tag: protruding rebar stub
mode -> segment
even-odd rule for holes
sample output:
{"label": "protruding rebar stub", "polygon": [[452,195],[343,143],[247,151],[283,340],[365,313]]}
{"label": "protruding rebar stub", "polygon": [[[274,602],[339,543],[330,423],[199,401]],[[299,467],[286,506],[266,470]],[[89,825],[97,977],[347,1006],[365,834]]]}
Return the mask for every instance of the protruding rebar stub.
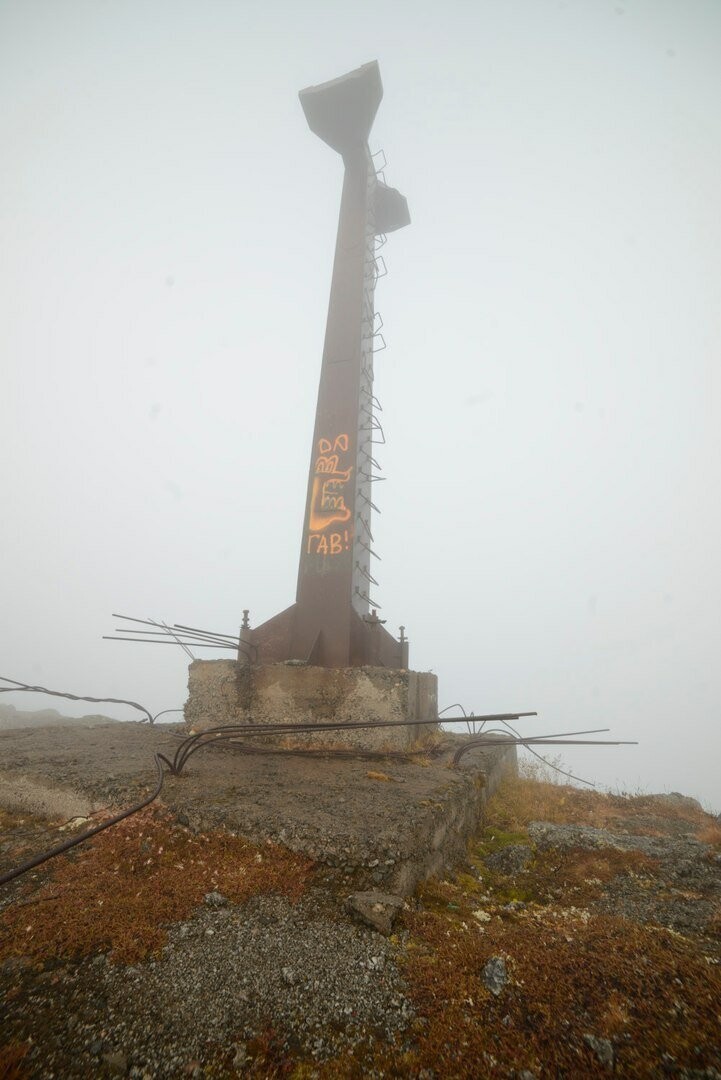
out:
{"label": "protruding rebar stub", "polygon": [[311,130],[341,155],[366,144],[383,92],[378,62],[373,61],[340,77],[319,85],[306,88],[299,92],[300,101]]}
{"label": "protruding rebar stub", "polygon": [[400,663],[399,665],[401,669],[407,669],[409,662],[409,642],[405,634],[405,626],[401,625],[399,628],[400,633],[399,637],[400,653]]}
{"label": "protruding rebar stub", "polygon": [[253,649],[254,649],[251,629],[249,619],[249,609],[243,609],[243,618],[239,635],[238,658],[239,663],[244,666],[250,666],[254,654]]}

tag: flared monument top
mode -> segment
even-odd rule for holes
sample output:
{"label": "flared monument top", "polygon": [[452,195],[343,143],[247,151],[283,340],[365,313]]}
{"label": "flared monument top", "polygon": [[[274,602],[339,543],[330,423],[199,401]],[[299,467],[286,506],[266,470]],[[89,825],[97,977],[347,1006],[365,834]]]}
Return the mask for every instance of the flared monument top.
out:
{"label": "flared monument top", "polygon": [[299,92],[300,101],[311,130],[341,155],[366,144],[378,108],[383,96],[383,90],[378,62],[373,61],[340,77],[316,86],[305,88]]}

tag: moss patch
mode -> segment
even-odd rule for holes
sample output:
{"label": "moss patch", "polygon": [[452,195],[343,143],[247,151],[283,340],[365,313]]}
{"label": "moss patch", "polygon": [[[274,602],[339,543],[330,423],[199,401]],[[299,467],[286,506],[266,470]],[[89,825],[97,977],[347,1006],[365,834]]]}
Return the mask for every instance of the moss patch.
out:
{"label": "moss patch", "polygon": [[274,892],[296,900],[305,889],[313,869],[311,861],[275,845],[256,846],[239,837],[219,831],[197,835],[173,823],[169,816],[156,809],[148,809],[114,826],[69,856],[60,856],[51,863],[50,879],[39,887],[30,887],[21,899],[0,914],[0,961],[14,955],[41,960],[59,957],[69,958],[110,951],[112,958],[132,963],[160,950],[166,938],[166,926],[189,916],[206,894],[215,890],[237,903],[261,892]]}

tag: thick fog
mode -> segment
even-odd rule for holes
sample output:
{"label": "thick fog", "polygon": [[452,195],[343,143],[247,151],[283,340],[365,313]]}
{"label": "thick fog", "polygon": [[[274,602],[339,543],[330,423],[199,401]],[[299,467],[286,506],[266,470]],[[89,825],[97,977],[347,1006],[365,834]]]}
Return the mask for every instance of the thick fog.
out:
{"label": "thick fog", "polygon": [[[377,300],[388,348],[377,357],[377,390],[387,442],[378,455],[388,480],[377,491],[378,599],[389,630],[407,626],[413,667],[439,674],[441,702],[479,711],[539,710],[522,728],[528,734],[605,727],[640,746],[564,752],[567,768],[621,790],[680,790],[721,811],[719,366],[721,338],[721,5],[715,0],[508,0],[437,3],[291,2],[6,0],[0,5],[0,306],[3,465],[0,675],[81,693],[135,698],[155,710],[183,706],[188,658],[176,647],[109,643],[114,611],[236,632],[245,607],[257,625],[293,601],[342,173],[342,160],[308,130],[296,91],[378,58],[386,92],[370,140],[388,156],[387,181],[407,195],[413,225],[389,238]],[[13,693],[0,702],[83,714],[96,708]]]}

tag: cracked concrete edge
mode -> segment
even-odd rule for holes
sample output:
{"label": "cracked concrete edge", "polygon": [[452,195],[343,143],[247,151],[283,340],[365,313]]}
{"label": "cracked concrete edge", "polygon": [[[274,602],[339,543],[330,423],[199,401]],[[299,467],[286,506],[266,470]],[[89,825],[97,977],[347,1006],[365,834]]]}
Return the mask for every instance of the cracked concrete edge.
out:
{"label": "cracked concrete edge", "polygon": [[58,786],[45,779],[34,779],[29,774],[0,772],[0,808],[11,813],[29,814],[50,820],[80,817],[87,817],[99,808],[94,801],[72,789]]}
{"label": "cracked concrete edge", "polygon": [[[388,886],[388,891],[405,897],[413,894],[418,885],[462,861],[467,852],[468,844],[482,820],[485,806],[506,774],[517,774],[517,753],[515,745],[501,750],[492,760],[485,763],[482,771],[476,772],[471,784],[455,791],[446,799],[441,818],[424,839],[418,837],[417,853],[405,859],[397,866]],[[479,775],[484,776],[482,786],[475,782]]]}

